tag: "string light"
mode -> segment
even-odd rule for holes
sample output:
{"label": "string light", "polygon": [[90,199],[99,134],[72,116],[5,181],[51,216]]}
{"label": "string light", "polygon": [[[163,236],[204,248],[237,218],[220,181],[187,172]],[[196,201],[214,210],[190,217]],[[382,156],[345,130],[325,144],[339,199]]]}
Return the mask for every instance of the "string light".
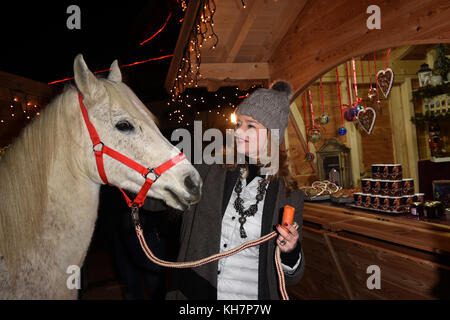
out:
{"label": "string light", "polygon": [[[169,54],[171,55],[166,55],[159,57],[147,59],[148,60],[139,61],[125,65],[120,66],[119,68],[123,68],[132,66],[148,62],[153,61],[155,61],[165,59],[173,56],[173,54]],[[48,85],[51,85],[57,83],[68,81],[74,79],[74,77],[69,77],[71,78],[61,79],[63,80],[58,80],[48,83]],[[101,70],[93,72],[95,74],[106,72],[112,70],[110,69],[103,69],[105,70]]]}
{"label": "string light", "polygon": [[[254,85],[247,91],[239,91],[239,88],[235,87],[223,87],[218,90],[220,91],[205,94],[202,88],[199,93],[198,89],[190,88],[175,98],[177,99],[172,98],[168,103],[169,108],[172,110],[169,114],[169,121],[175,121],[181,125],[193,125],[192,121],[201,114],[199,110],[203,110],[209,114],[215,112],[216,115],[228,123],[232,123],[231,119],[231,115],[234,111],[237,105],[242,102],[238,97],[246,97],[256,88],[264,86],[260,83],[258,86]],[[184,112],[187,110],[191,110],[194,109],[194,112],[190,111]],[[211,108],[211,106],[215,106],[215,108]]]}
{"label": "string light", "polygon": [[198,79],[201,78],[200,68],[201,58],[201,49],[206,42],[212,39],[213,40],[212,49],[215,49],[218,43],[218,37],[214,31],[213,25],[214,25],[213,19],[216,8],[214,0],[201,0],[198,12],[186,46],[184,50],[181,62],[171,90],[172,95],[176,96],[183,92],[187,86],[198,87]]}
{"label": "string light", "polygon": [[[10,89],[11,93],[10,110],[11,111],[10,115],[10,119],[18,119],[22,118],[18,115],[23,114],[24,116],[23,120],[30,120],[36,116],[40,116],[39,108],[38,103],[39,105],[39,97],[36,97],[37,103],[33,103],[31,99],[27,99],[27,94],[25,94],[25,100],[24,104],[21,104],[20,99],[16,96],[12,94],[12,90]],[[0,124],[7,125],[8,122],[5,118],[0,119]],[[24,105],[26,109],[22,109],[22,105]],[[33,110],[36,111],[33,115]],[[19,111],[22,110],[22,113]]]}
{"label": "string light", "polygon": [[158,34],[162,31],[163,31],[167,24],[172,14],[171,12],[170,12],[164,24],[157,32],[147,39],[140,43],[141,46],[147,42],[151,40]]}

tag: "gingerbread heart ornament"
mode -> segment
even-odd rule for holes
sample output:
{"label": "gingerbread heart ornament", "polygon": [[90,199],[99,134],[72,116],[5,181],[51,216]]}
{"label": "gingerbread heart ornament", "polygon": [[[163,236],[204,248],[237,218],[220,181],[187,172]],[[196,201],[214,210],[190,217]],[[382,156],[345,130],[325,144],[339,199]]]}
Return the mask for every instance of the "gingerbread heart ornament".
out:
{"label": "gingerbread heart ornament", "polygon": [[361,127],[369,134],[371,134],[376,118],[376,113],[374,109],[370,107],[367,107],[363,110],[359,111],[358,116],[357,114],[358,121]]}
{"label": "gingerbread heart ornament", "polygon": [[387,69],[378,71],[377,76],[377,83],[379,87],[385,98],[389,95],[393,82],[394,78],[394,74],[391,68],[385,68]]}

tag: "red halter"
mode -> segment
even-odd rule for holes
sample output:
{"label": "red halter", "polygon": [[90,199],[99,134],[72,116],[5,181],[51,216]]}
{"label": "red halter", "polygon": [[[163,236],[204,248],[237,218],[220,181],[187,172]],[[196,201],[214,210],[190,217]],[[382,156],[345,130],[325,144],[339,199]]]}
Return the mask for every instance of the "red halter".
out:
{"label": "red halter", "polygon": [[[84,120],[90,135],[93,145],[93,150],[96,158],[97,168],[100,176],[104,183],[112,186],[108,181],[106,175],[103,162],[103,154],[106,154],[133,169],[142,175],[146,179],[136,198],[132,201],[121,188],[117,187],[123,194],[129,207],[135,209],[142,206],[145,200],[148,191],[152,185],[159,177],[163,172],[169,169],[186,158],[184,154],[181,153],[156,168],[147,168],[139,164],[118,152],[104,145],[101,141],[97,133],[95,128],[89,119],[88,114],[83,102],[83,95],[79,92],[78,94],[80,107],[83,115]],[[151,178],[147,177],[150,173],[154,176]],[[99,150],[95,147],[101,146]]]}

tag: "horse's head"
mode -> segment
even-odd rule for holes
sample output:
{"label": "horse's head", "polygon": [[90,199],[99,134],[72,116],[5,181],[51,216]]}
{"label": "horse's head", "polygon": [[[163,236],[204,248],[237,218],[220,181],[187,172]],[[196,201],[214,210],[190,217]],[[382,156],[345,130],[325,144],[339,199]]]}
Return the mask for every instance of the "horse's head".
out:
{"label": "horse's head", "polygon": [[[163,136],[156,125],[154,116],[139,99],[128,86],[122,82],[121,72],[116,61],[112,62],[110,74],[106,79],[96,78],[88,68],[80,53],[74,60],[74,74],[77,87],[84,97],[84,103],[88,112],[90,120],[96,129],[100,138],[105,145],[117,151],[145,167],[154,168],[178,155],[180,151]],[[188,160],[184,159],[179,163],[163,173],[149,190],[147,196],[164,200],[166,204],[174,208],[183,210],[188,206],[199,201],[201,194],[202,181],[199,174]],[[142,175],[118,161],[104,154],[104,167],[109,183],[138,194],[145,180]],[[99,183],[103,183],[98,173],[94,154],[90,148],[86,148],[86,160],[83,164],[90,179]],[[82,136],[86,145],[90,139],[86,129]]]}

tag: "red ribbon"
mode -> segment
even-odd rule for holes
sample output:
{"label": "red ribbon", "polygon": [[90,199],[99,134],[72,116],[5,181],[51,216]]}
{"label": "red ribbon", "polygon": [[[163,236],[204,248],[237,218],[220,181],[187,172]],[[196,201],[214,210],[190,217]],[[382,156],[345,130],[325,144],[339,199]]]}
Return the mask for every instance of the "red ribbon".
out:
{"label": "red ribbon", "polygon": [[322,84],[322,76],[320,79],[320,94],[321,102],[322,114],[324,114],[325,113],[324,106],[323,89]]}
{"label": "red ribbon", "polygon": [[310,150],[309,147],[309,141],[307,131],[308,133],[308,128],[306,114],[306,94],[305,91],[302,95],[302,101],[304,117],[305,130],[306,142],[307,148],[308,154]]}
{"label": "red ribbon", "polygon": [[359,102],[358,90],[357,85],[357,78],[356,73],[355,60],[353,57],[351,60],[352,66],[353,78],[354,82],[354,86],[355,92],[356,102]]}
{"label": "red ribbon", "polygon": [[[362,83],[364,83],[364,74],[363,61],[361,56],[360,58],[361,74],[362,79]],[[362,98],[361,99],[362,101]]]}
{"label": "red ribbon", "polygon": [[368,64],[369,79],[370,83],[370,88],[372,88],[372,78],[370,65],[370,61],[369,59]]}
{"label": "red ribbon", "polygon": [[376,86],[377,98],[377,102],[381,101],[379,99],[378,81],[377,69],[376,60],[376,54],[375,52],[373,53],[374,59],[374,69],[375,67],[374,71],[376,84],[375,88]]}
{"label": "red ribbon", "polygon": [[352,98],[350,92],[350,84],[351,86],[349,79],[349,75],[348,71],[347,62],[345,64],[346,79],[347,83],[348,104],[348,106],[351,106],[352,104]]}
{"label": "red ribbon", "polygon": [[312,128],[316,128],[315,124],[314,115],[313,105],[311,89],[309,88],[308,87],[308,92],[310,104],[311,118],[312,124]]}
{"label": "red ribbon", "polygon": [[339,102],[340,116],[341,125],[342,127],[344,123],[343,118],[342,102],[341,97],[340,84],[338,71],[338,67],[335,68],[336,74],[336,79],[338,95]]}
{"label": "red ribbon", "polygon": [[388,49],[386,57],[386,63],[384,69],[385,70],[388,68],[389,64],[389,57],[391,49]]}

